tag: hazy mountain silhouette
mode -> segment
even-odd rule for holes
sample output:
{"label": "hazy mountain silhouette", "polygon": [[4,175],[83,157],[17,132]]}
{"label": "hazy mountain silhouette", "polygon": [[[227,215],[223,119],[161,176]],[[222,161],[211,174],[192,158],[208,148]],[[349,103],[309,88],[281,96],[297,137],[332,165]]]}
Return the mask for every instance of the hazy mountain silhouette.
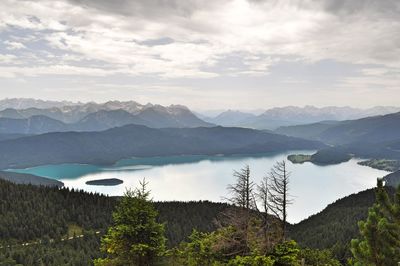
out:
{"label": "hazy mountain silhouette", "polygon": [[249,154],[300,149],[316,149],[324,147],[323,143],[299,139],[250,129],[238,128],[211,127],[189,128],[170,128],[156,129],[138,125],[129,125],[98,132],[66,132],[50,133],[4,141],[0,142],[0,168],[27,167],[37,165],[59,163],[77,163],[110,164],[120,159],[136,156],[140,157],[153,156],[186,155]]}
{"label": "hazy mountain silhouette", "polygon": [[230,111],[224,112],[214,118],[207,119],[207,121],[217,124],[235,126],[246,127],[258,129],[267,129],[272,130],[284,126],[288,126],[315,123],[322,121],[337,121],[362,118],[372,116],[388,114],[400,111],[400,107],[375,107],[367,109],[361,109],[349,107],[334,107],[336,106],[318,108],[313,106],[298,107],[294,106],[288,106],[286,107],[279,107],[270,109],[259,115],[254,115],[237,111]]}

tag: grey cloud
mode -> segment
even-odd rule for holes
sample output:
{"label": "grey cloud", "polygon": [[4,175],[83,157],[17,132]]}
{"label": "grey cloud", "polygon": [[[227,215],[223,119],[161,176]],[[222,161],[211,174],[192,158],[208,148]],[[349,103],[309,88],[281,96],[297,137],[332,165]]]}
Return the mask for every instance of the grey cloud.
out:
{"label": "grey cloud", "polygon": [[114,1],[106,0],[66,0],[72,3],[78,5],[97,9],[104,12],[109,12],[127,16],[135,15],[136,16],[141,16],[151,18],[159,18],[173,16],[189,17],[194,11],[206,8],[224,0],[211,1],[193,0],[137,0],[112,0]]}
{"label": "grey cloud", "polygon": [[[379,14],[385,14],[400,17],[400,2],[397,0],[324,0],[323,5],[326,11],[336,14],[343,15],[358,14],[363,12]],[[314,0],[316,2],[320,1]]]}
{"label": "grey cloud", "polygon": [[166,38],[152,39],[151,39],[139,42],[138,43],[142,45],[150,46],[165,45],[169,44],[174,43],[174,40],[172,38],[164,37]]}
{"label": "grey cloud", "polygon": [[[93,97],[80,87],[99,88],[105,81],[110,82],[121,98],[145,95],[134,90],[126,91],[123,86],[129,86],[141,79],[146,79],[143,86],[155,79],[173,83],[177,87],[189,88],[187,94],[196,99],[207,91],[216,99],[237,91],[228,102],[247,104],[246,95],[256,93],[252,101],[262,106],[263,96],[274,95],[279,100],[281,88],[289,97],[295,90],[303,98],[293,99],[293,105],[314,95],[312,89],[321,88],[320,96],[326,97],[328,90],[332,89],[332,98],[343,99],[352,86],[359,88],[358,99],[362,99],[361,91],[378,83],[381,88],[382,102],[392,99],[389,91],[398,88],[399,80],[400,37],[399,0],[246,0],[250,2],[229,0],[58,0],[2,0],[0,13],[11,22],[3,25],[7,30],[2,32],[0,19],[0,38],[23,43],[37,58],[25,54],[25,50],[7,50],[4,43],[0,43],[0,57],[11,62],[21,62],[21,69],[7,63],[10,68],[2,71],[12,77],[5,81],[0,80],[1,88],[18,81],[14,77],[24,77],[29,81],[29,85],[12,84],[16,87],[23,86],[35,88],[64,86],[70,88],[77,86],[88,97]],[[170,93],[170,103],[177,103],[174,99],[185,96],[180,88]],[[369,64],[384,71],[368,71],[358,74],[358,70]],[[396,74],[381,77],[389,66]],[[335,91],[344,79],[346,87],[343,91]],[[64,8],[55,11],[53,3],[60,3]],[[21,23],[21,17],[32,18],[29,23]],[[94,84],[81,84],[85,77]],[[166,86],[164,98],[172,90]]]}
{"label": "grey cloud", "polygon": [[292,5],[301,8],[313,10],[317,10],[321,9],[329,13],[336,15],[345,16],[363,13],[375,14],[388,15],[400,17],[400,1],[396,0],[293,0],[295,1],[287,0],[247,0],[250,2],[257,4],[282,5]]}
{"label": "grey cloud", "polygon": [[[231,0],[216,0],[212,1],[196,0],[63,0],[72,4],[88,8],[96,9],[102,12],[111,13],[127,16],[133,16],[146,17],[150,19],[163,19],[176,16],[185,18],[189,17],[194,13],[198,11],[212,9],[221,5],[233,1]],[[292,5],[300,8],[317,9],[321,8],[326,11],[338,15],[348,15],[361,13],[365,12],[379,14],[384,14],[400,17],[400,1],[396,0],[246,0],[255,4],[267,4],[271,6],[280,5]],[[22,1],[32,1],[36,2],[45,0],[19,0]]]}

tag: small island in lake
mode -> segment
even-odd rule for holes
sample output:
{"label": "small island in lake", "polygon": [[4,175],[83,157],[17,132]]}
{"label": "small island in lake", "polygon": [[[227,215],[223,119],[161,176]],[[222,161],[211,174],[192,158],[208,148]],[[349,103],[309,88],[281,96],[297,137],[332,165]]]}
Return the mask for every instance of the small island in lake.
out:
{"label": "small island in lake", "polygon": [[115,178],[112,178],[108,179],[104,179],[94,180],[86,181],[86,184],[89,185],[106,186],[115,186],[123,183],[123,180],[122,180]]}
{"label": "small island in lake", "polygon": [[377,159],[372,159],[370,160],[369,160],[358,162],[359,165],[368,166],[373,168],[390,172],[394,172],[398,170],[400,170],[400,161],[398,160]]}
{"label": "small island in lake", "polygon": [[339,150],[335,149],[324,149],[316,152],[315,154],[309,155],[300,154],[290,155],[286,158],[290,161],[295,164],[301,164],[305,162],[311,162],[317,165],[327,165],[338,164],[349,161],[352,157],[352,155],[344,151]]}
{"label": "small island in lake", "polygon": [[305,162],[311,162],[312,155],[296,154],[292,154],[294,155],[290,155],[286,158],[290,161],[295,164],[301,164]]}

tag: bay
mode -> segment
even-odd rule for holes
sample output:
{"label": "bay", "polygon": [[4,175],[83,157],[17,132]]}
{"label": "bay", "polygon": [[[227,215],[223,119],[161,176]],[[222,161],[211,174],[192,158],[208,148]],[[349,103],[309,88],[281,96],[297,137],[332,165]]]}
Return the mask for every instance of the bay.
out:
{"label": "bay", "polygon": [[[102,166],[74,164],[46,165],[24,169],[9,169],[9,171],[32,174],[60,180],[68,187],[93,192],[97,192],[113,196],[123,195],[127,188],[135,188],[140,180],[146,177],[154,200],[161,201],[169,201],[173,200],[182,201],[199,200],[224,201],[229,195],[226,189],[227,185],[235,182],[233,175],[234,170],[238,170],[246,165],[250,166],[252,179],[256,184],[268,173],[275,162],[286,159],[287,155],[295,153],[303,153],[310,154],[314,151],[291,151],[282,153],[236,156],[181,156],[123,159],[112,166]],[[289,222],[296,223],[322,210],[329,204],[340,198],[375,186],[377,177],[382,177],[388,173],[356,164],[361,159],[351,159],[350,161],[336,165],[320,166],[311,163],[293,164],[288,161],[288,169],[291,173],[290,182],[290,193],[294,203],[289,208],[288,218]],[[121,179],[125,183],[115,186],[93,186],[85,184],[87,180],[115,178]]]}

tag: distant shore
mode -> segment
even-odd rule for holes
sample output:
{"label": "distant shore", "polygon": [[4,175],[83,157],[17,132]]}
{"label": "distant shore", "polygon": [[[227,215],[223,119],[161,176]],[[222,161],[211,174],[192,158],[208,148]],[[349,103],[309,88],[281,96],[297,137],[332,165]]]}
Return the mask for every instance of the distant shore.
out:
{"label": "distant shore", "polygon": [[375,169],[382,170],[390,172],[394,172],[398,170],[400,170],[400,161],[398,160],[377,159],[370,159],[372,160],[367,160],[359,162],[358,163],[359,165],[368,166]]}
{"label": "distant shore", "polygon": [[55,187],[63,187],[64,183],[57,180],[30,174],[25,174],[12,172],[4,171],[0,171],[0,179],[2,179],[18,184],[26,184],[39,185]]}

